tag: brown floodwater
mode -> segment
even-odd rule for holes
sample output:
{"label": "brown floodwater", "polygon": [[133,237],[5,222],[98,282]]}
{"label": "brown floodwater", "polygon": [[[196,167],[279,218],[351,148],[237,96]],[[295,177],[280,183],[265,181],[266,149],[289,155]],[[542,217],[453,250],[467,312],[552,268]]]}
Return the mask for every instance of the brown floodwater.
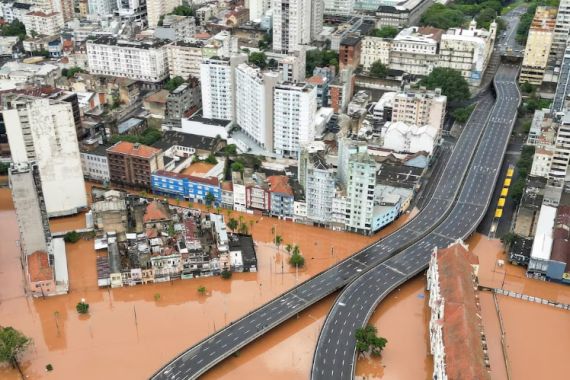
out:
{"label": "brown floodwater", "polygon": [[[16,242],[18,235],[15,214],[8,189],[0,189],[0,326],[12,325],[34,339],[34,345],[21,360],[23,369],[28,379],[101,379],[112,373],[125,379],[145,379],[181,351],[254,308],[328,267],[378,238],[338,232],[261,217],[232,213],[232,217],[243,216],[251,225],[258,252],[259,273],[237,273],[229,280],[213,277],[114,289],[99,289],[96,284],[95,254],[91,240],[67,246],[71,290],[68,295],[42,299],[26,298],[23,289],[23,279]],[[371,321],[389,341],[387,348],[380,359],[359,360],[356,373],[366,379],[426,379],[430,377],[432,364],[429,352],[427,331],[428,311],[426,304],[424,276],[419,276],[386,299],[373,315]],[[314,347],[319,331],[336,295],[332,295],[243,349],[239,356],[228,359],[206,374],[204,379],[266,379],[270,373],[273,379],[308,379]],[[308,266],[297,274],[287,266],[283,248],[278,251],[271,243],[273,237],[272,228],[288,243],[299,244]],[[480,256],[498,257],[501,246],[481,236],[471,240],[474,249]],[[53,230],[65,230],[85,226],[83,214],[69,218],[51,220]],[[515,270],[512,274],[508,269],[505,283],[523,287],[528,280]],[[84,297],[90,305],[90,316],[79,317],[74,306]],[[570,297],[570,292],[556,291],[549,287],[558,285],[538,283],[544,294],[556,294],[560,297]],[[17,372],[4,367],[0,372],[0,379],[19,379]],[[381,234],[386,234],[404,223],[410,216],[405,216]],[[548,363],[550,358],[538,351],[538,360]],[[207,295],[201,295],[196,291],[199,286],[207,287]],[[44,369],[47,364],[52,364],[55,370],[49,374]]]}

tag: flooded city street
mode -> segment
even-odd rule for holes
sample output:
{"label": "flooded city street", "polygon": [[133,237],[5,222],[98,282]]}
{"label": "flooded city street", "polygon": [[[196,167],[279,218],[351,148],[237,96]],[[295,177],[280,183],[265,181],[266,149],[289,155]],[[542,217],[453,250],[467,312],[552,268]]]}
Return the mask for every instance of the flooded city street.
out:
{"label": "flooded city street", "polygon": [[[67,246],[70,286],[70,294],[46,299],[26,298],[23,287],[24,280],[19,260],[18,229],[9,190],[0,188],[0,326],[12,326],[34,339],[34,345],[23,358],[22,367],[28,379],[99,379],[112,374],[127,379],[145,379],[181,351],[259,305],[328,267],[378,238],[338,232],[257,216],[243,216],[251,222],[259,264],[259,273],[235,273],[230,280],[213,277],[113,289],[98,289],[93,242],[85,240]],[[430,379],[432,367],[427,326],[429,315],[424,275],[420,275],[389,296],[373,315],[371,321],[389,342],[381,358],[360,359],[356,371],[360,379]],[[270,372],[272,379],[307,379],[319,330],[336,295],[331,295],[247,347],[206,374],[204,379],[266,379]],[[547,294],[563,299],[570,298],[570,289],[556,285],[527,280],[516,267],[504,274],[488,273],[489,262],[480,266],[486,280],[500,283],[506,276],[505,286]],[[525,313],[526,304],[512,306],[501,300],[510,345],[527,351],[528,346],[516,341],[529,336],[522,321],[541,320],[543,311]],[[271,242],[273,238],[272,228],[285,242],[298,244],[306,259],[306,268],[297,272],[289,267],[283,246],[278,250]],[[478,236],[471,240],[473,250],[481,256],[493,256],[492,263],[502,250],[500,243]],[[556,331],[560,342],[568,340],[569,324],[567,315],[549,318],[547,326]],[[50,221],[54,230],[85,227],[82,215]],[[79,317],[74,306],[84,297],[90,305],[90,315]],[[1,368],[1,379],[19,379],[17,372],[9,368]],[[545,340],[545,349],[537,354],[549,363],[551,357]],[[407,215],[382,233],[387,234],[405,221]],[[513,363],[526,360],[513,351],[510,357]],[[202,295],[196,290],[200,285],[207,288],[206,294]],[[47,364],[53,364],[53,372],[44,371]]]}

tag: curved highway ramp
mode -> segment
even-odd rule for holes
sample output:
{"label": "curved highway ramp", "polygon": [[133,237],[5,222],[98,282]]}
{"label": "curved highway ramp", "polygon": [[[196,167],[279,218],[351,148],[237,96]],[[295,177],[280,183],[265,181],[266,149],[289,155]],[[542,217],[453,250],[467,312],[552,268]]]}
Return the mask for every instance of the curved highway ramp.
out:
{"label": "curved highway ramp", "polygon": [[459,239],[465,239],[474,232],[484,215],[491,199],[503,158],[515,120],[520,101],[520,96],[516,82],[518,67],[502,65],[493,81],[497,96],[497,101],[490,115],[489,126],[485,131],[461,189],[460,194],[447,218],[425,237],[403,251],[364,273],[343,290],[337,298],[333,307],[327,316],[317,343],[311,374],[312,380],[352,379],[356,360],[354,333],[356,328],[365,326],[379,302],[393,290],[427,268],[433,249],[446,247]]}

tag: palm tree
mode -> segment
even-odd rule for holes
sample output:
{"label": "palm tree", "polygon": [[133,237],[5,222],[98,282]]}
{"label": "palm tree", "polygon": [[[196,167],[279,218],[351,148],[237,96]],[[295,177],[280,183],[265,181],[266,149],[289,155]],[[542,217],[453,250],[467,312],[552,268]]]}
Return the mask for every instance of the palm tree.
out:
{"label": "palm tree", "polygon": [[298,245],[296,243],[293,247],[292,251],[293,255],[298,255],[300,254],[300,250]]}
{"label": "palm tree", "polygon": [[293,250],[293,245],[291,243],[287,243],[285,247],[285,250],[289,253],[287,254],[291,255],[291,251]]}
{"label": "palm tree", "polygon": [[275,244],[277,248],[278,253],[279,252],[279,248],[283,241],[282,237],[280,235],[276,235],[275,238]]}
{"label": "palm tree", "polygon": [[230,228],[235,234],[235,231],[238,227],[238,221],[236,219],[232,218],[231,217],[227,223],[227,227]]}
{"label": "palm tree", "polygon": [[249,223],[250,228],[250,232],[254,231],[253,230],[253,227],[255,222],[252,220],[250,220]]}

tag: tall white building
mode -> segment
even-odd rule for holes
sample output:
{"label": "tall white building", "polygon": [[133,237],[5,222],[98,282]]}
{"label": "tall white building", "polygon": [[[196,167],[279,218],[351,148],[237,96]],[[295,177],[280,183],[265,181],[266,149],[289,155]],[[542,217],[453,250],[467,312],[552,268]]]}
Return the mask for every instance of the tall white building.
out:
{"label": "tall white building", "polygon": [[570,31],[570,0],[561,0],[558,9],[552,45],[551,48],[551,55],[557,58],[557,60],[561,61],[565,51],[567,44],[568,38]]}
{"label": "tall white building", "polygon": [[315,223],[328,225],[330,223],[333,207],[333,201],[336,191],[336,171],[333,166],[326,161],[325,146],[323,142],[313,142],[302,147],[299,162],[299,166],[298,171],[299,181],[305,192],[305,197],[307,212],[307,218]]}
{"label": "tall white building", "polygon": [[570,173],[568,169],[570,162],[570,112],[567,112],[562,118],[559,126],[555,143],[555,148],[551,163],[550,172],[548,177],[549,183],[557,187],[563,187],[566,182],[570,181]]}
{"label": "tall white building", "polygon": [[243,63],[238,65],[235,71],[236,79],[236,116],[235,121],[242,131],[249,137],[254,140],[256,144],[269,151],[273,151],[273,90],[279,79],[277,72],[262,72],[259,68]]}
{"label": "tall white building", "polygon": [[88,13],[92,15],[104,16],[108,15],[112,15],[117,8],[117,0],[88,0]]}
{"label": "tall white building", "polygon": [[87,50],[87,55],[89,70],[91,74],[105,75],[129,78],[130,79],[148,82],[160,82],[169,76],[168,67],[166,45],[169,41],[159,40],[152,40],[138,41],[122,40],[112,37],[101,37],[95,40],[90,40],[86,42]]}
{"label": "tall white building", "polygon": [[148,23],[148,28],[155,28],[158,24],[160,17],[169,13],[173,11],[175,7],[176,7],[182,4],[182,0],[146,0],[147,13]]}
{"label": "tall white building", "polygon": [[347,16],[351,16],[353,13],[355,0],[324,0],[324,14],[326,15]]}
{"label": "tall white building", "polygon": [[23,23],[26,29],[26,35],[31,36],[35,34],[49,36],[59,34],[64,24],[63,15],[57,12],[46,13],[37,11],[25,14],[23,18]]}
{"label": "tall white building", "polygon": [[259,21],[271,7],[271,0],[245,0],[245,7],[249,9],[249,21]]}
{"label": "tall white building", "polygon": [[324,0],[311,0],[311,40],[315,40],[319,36],[323,29],[324,5]]}
{"label": "tall white building", "polygon": [[147,0],[117,0],[118,15],[120,16],[122,20],[131,22],[135,22],[143,26],[147,25]]}
{"label": "tall white building", "polygon": [[62,216],[76,213],[87,206],[87,201],[72,107],[69,103],[22,95],[4,97],[4,108],[3,115],[6,126],[12,158],[14,164],[36,162],[38,167],[41,180],[41,184],[48,216]]}
{"label": "tall white building", "polygon": [[237,65],[247,61],[247,56],[241,55],[230,58],[218,59],[204,59],[200,66],[200,76],[202,91],[202,97],[203,115],[205,118],[222,120],[235,120],[235,106],[236,92],[235,69]]}
{"label": "tall white building", "polygon": [[311,0],[274,0],[272,9],[273,13],[273,50],[277,52],[287,53],[299,50],[299,46],[310,43],[311,39]]}
{"label": "tall white building", "polygon": [[273,99],[273,127],[274,141],[273,146],[275,153],[284,156],[298,158],[301,145],[314,141],[315,133],[315,117],[317,110],[317,89],[309,84],[303,83],[283,83],[275,87]]}
{"label": "tall white building", "polygon": [[167,52],[169,72],[171,77],[179,76],[186,79],[190,76],[200,78],[200,69],[203,57],[202,52],[203,43],[196,43],[174,42],[166,46]]}
{"label": "tall white building", "polygon": [[376,164],[373,158],[365,151],[364,152],[352,155],[349,160],[348,165],[347,198],[347,213],[346,226],[348,230],[364,234],[368,234],[372,232],[373,227],[372,225],[374,213],[374,209],[376,178]]}

